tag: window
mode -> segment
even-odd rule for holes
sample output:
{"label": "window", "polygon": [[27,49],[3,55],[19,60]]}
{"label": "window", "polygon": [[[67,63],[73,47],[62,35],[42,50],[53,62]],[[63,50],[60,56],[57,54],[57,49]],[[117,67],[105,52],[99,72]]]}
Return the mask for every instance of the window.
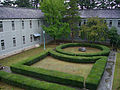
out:
{"label": "window", "polygon": [[86,24],[86,20],[85,19],[83,24]]}
{"label": "window", "polygon": [[0,23],[0,32],[3,32],[3,24],[1,20]]}
{"label": "window", "polygon": [[13,38],[13,47],[17,46],[16,45],[16,38]]}
{"label": "window", "polygon": [[23,44],[25,44],[25,36],[23,36]]}
{"label": "window", "polygon": [[15,25],[13,20],[12,23],[12,30],[15,30]]}
{"label": "window", "polygon": [[24,29],[24,21],[22,19],[22,29]]}
{"label": "window", "polygon": [[38,28],[40,24],[40,23],[39,19],[38,22]]}
{"label": "window", "polygon": [[32,28],[32,20],[30,20],[30,28]]}
{"label": "window", "polygon": [[107,23],[106,19],[105,21],[104,19],[104,23]]}
{"label": "window", "polygon": [[118,20],[118,27],[120,27],[120,20]]}
{"label": "window", "polygon": [[112,20],[110,20],[109,25],[110,28],[112,25]]}
{"label": "window", "polygon": [[4,40],[1,40],[1,49],[4,50],[5,49],[5,45]]}
{"label": "window", "polygon": [[34,41],[33,40],[33,35],[31,33],[30,38],[30,42]]}
{"label": "window", "polygon": [[81,26],[81,22],[79,22],[79,26]]}

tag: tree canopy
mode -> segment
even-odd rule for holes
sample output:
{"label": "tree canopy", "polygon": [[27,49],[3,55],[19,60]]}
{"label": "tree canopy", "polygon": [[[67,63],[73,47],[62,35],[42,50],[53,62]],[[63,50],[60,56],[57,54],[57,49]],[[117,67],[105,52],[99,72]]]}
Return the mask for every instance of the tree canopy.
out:
{"label": "tree canopy", "polygon": [[86,40],[94,42],[95,41],[103,41],[107,39],[108,35],[108,29],[107,24],[103,21],[105,20],[97,17],[91,17],[93,18],[88,18],[87,23],[82,25],[80,29],[79,35],[82,39],[86,39]]}
{"label": "tree canopy", "polygon": [[65,9],[66,11],[66,6],[64,4],[64,0],[43,0],[40,4],[40,8],[44,13],[46,25],[43,25],[43,30],[45,30],[47,34],[48,33],[52,38],[53,36],[54,40],[58,39],[62,37],[67,37],[70,33],[70,31],[69,24],[65,22],[63,22],[64,15]]}

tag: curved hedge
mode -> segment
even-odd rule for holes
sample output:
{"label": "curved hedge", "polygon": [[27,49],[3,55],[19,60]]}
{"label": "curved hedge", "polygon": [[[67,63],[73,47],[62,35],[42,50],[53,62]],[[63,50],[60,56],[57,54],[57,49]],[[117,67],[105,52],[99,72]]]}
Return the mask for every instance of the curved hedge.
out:
{"label": "curved hedge", "polygon": [[[87,56],[85,57],[94,56],[108,56],[108,55],[110,51],[111,50],[107,47],[102,45],[95,44],[83,43],[69,43],[67,44],[63,44],[56,47],[56,51],[63,54],[75,56]],[[96,48],[102,50],[102,51],[95,53],[75,53],[63,51],[64,48],[71,47],[76,47],[77,46],[89,47]]]}
{"label": "curved hedge", "polygon": [[[49,51],[51,57],[52,56],[52,57],[59,59],[59,60],[68,61],[68,62],[73,62],[73,63],[95,63],[98,60],[104,56],[94,56],[94,57],[83,57],[82,56],[80,57],[80,56],[70,56],[70,55],[65,55],[65,54],[62,54],[52,50]],[[105,57],[105,56],[104,57]]]}

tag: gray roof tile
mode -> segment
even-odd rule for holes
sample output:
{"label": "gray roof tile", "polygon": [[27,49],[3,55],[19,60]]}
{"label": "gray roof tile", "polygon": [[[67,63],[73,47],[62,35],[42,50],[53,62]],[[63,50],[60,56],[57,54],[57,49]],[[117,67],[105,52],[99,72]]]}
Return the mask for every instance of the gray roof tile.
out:
{"label": "gray roof tile", "polygon": [[120,18],[120,9],[96,9],[92,10],[94,9],[90,9],[88,10],[80,10],[80,15],[82,18],[86,18],[95,17],[97,16],[101,18]]}
{"label": "gray roof tile", "polygon": [[37,9],[33,9],[21,8],[7,7],[0,6],[0,19],[10,19],[23,18],[27,18],[25,19],[30,18],[35,18],[33,19],[40,18],[41,18],[45,15],[40,11],[42,10]]}

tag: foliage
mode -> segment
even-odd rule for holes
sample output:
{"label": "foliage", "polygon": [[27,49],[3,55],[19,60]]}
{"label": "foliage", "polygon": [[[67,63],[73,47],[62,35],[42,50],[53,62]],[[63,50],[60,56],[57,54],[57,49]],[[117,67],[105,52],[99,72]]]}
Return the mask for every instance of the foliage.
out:
{"label": "foliage", "polygon": [[6,1],[0,3],[4,6],[11,6],[15,4],[13,1],[4,0]]}
{"label": "foliage", "polygon": [[[85,57],[96,56],[108,56],[108,55],[110,51],[111,50],[107,47],[102,45],[95,44],[83,43],[69,43],[67,44],[63,44],[56,47],[56,51],[63,54],[75,56],[85,56],[83,57],[87,56]],[[78,53],[66,52],[61,49],[69,47],[74,47],[75,46],[79,46],[90,47],[97,48],[103,50],[101,52],[93,53]]]}
{"label": "foliage", "polygon": [[61,60],[74,63],[94,63],[98,60],[104,56],[96,56],[92,57],[80,56],[82,57],[78,56],[67,55],[60,53],[59,53],[55,51],[51,50],[50,53],[51,56],[60,60]]}
{"label": "foliage", "polygon": [[97,17],[91,17],[93,18],[88,18],[87,23],[88,24],[83,24],[80,29],[80,36],[82,39],[86,39],[91,42],[100,41],[105,41],[107,39],[108,35],[108,28],[106,23],[104,23],[104,19],[101,19]]}
{"label": "foliage", "polygon": [[25,7],[29,8],[32,7],[32,6],[29,0],[16,0],[15,4],[19,7]]}
{"label": "foliage", "polygon": [[50,83],[43,81],[36,80],[32,78],[27,77],[20,75],[11,73],[3,72],[5,71],[0,71],[0,80],[3,82],[5,82],[9,84],[23,88],[26,90],[54,90],[52,89],[57,90],[75,90],[75,89],[65,86],[56,84],[54,83]]}
{"label": "foliage", "polygon": [[117,28],[115,27],[111,27],[111,29],[109,31],[109,35],[110,43],[111,45],[116,47],[120,47],[120,36],[117,32]]}
{"label": "foliage", "polygon": [[92,68],[92,69],[89,74],[85,82],[86,86],[87,89],[92,90],[97,90],[97,88],[99,84],[101,79],[104,72],[105,67],[107,62],[107,57],[105,58],[101,58],[101,60],[96,61],[96,62]]}
{"label": "foliage", "polygon": [[30,67],[30,65],[38,61],[39,61],[48,54],[48,51],[44,51],[46,52],[43,52],[39,55],[37,55],[26,60],[20,62],[16,64],[14,64],[11,66],[10,67],[12,71],[18,73],[31,76],[37,78],[44,80],[53,82],[62,84],[67,85],[78,87],[84,88],[83,87],[84,78],[83,77],[74,75],[61,72],[50,70],[45,69],[41,68],[38,68]]}
{"label": "foliage", "polygon": [[64,14],[63,14],[65,11],[66,6],[64,4],[64,0],[43,0],[40,4],[40,8],[42,11],[43,13],[44,11],[45,20],[47,24],[48,25],[43,25],[43,30],[45,30],[50,36],[54,38],[54,40],[61,38],[62,36],[67,37],[69,35],[70,31],[69,24],[64,22],[63,21]]}
{"label": "foliage", "polygon": [[79,11],[78,4],[76,0],[69,0],[71,1],[67,3],[67,5],[66,10],[67,8],[65,15],[66,16],[65,19],[66,22],[69,23],[69,24],[71,31],[72,43],[73,41],[73,40],[76,30],[78,30],[78,24],[80,20],[79,12],[77,11]]}

